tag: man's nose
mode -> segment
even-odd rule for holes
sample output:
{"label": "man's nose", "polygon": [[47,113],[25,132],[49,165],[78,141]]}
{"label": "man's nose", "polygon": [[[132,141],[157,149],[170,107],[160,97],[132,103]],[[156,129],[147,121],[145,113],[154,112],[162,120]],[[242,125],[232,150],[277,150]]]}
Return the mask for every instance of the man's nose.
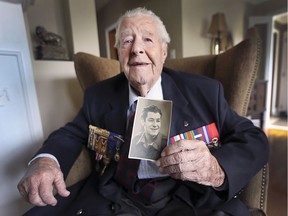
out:
{"label": "man's nose", "polygon": [[131,52],[133,55],[143,54],[144,53],[144,49],[143,42],[140,40],[135,40],[132,47]]}
{"label": "man's nose", "polygon": [[153,124],[152,122],[153,127],[158,127],[159,125],[157,121],[153,121]]}

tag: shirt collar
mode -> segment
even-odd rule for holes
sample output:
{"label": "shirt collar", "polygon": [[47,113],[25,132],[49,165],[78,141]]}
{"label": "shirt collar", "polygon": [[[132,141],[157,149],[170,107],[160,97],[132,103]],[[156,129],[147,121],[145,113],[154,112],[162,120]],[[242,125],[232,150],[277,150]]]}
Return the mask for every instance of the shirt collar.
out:
{"label": "shirt collar", "polygon": [[[148,93],[146,97],[144,98],[148,99],[163,100],[163,93],[161,83],[161,79],[162,81],[161,75],[159,78],[151,89]],[[129,84],[129,106],[135,102],[139,97],[133,90]]]}

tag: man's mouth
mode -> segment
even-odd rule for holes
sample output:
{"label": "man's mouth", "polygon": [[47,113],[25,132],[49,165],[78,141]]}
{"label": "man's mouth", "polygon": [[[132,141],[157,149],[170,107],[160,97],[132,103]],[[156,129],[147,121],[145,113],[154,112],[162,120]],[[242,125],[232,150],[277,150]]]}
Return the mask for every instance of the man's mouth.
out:
{"label": "man's mouth", "polygon": [[129,66],[144,66],[151,65],[149,63],[141,62],[132,62],[134,63],[129,63]]}
{"label": "man's mouth", "polygon": [[158,128],[150,128],[152,132],[153,131],[158,131],[160,129]]}

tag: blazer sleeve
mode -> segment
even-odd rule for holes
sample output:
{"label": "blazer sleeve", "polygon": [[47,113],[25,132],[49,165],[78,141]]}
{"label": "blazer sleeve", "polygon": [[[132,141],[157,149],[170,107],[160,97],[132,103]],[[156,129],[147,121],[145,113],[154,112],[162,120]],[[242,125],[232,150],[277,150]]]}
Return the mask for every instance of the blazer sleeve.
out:
{"label": "blazer sleeve", "polygon": [[222,85],[219,83],[218,103],[219,123],[218,128],[219,126],[220,134],[221,148],[215,149],[212,153],[216,158],[224,171],[226,175],[226,180],[228,185],[227,198],[228,200],[235,196],[249,181],[268,161],[269,147],[267,138],[263,131],[259,128],[254,126],[252,122],[246,118],[238,115],[231,109],[224,98]]}

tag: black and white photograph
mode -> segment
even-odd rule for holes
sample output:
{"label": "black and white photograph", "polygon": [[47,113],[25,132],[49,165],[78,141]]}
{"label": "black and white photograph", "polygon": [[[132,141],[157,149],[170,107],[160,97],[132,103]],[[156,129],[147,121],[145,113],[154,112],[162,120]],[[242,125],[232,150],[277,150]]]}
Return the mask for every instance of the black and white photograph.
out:
{"label": "black and white photograph", "polygon": [[130,148],[129,153],[129,158],[155,161],[155,160],[159,159],[162,151],[167,145],[170,128],[170,124],[172,111],[172,101],[164,100],[152,100],[143,98],[139,98],[136,110],[132,133]]}

